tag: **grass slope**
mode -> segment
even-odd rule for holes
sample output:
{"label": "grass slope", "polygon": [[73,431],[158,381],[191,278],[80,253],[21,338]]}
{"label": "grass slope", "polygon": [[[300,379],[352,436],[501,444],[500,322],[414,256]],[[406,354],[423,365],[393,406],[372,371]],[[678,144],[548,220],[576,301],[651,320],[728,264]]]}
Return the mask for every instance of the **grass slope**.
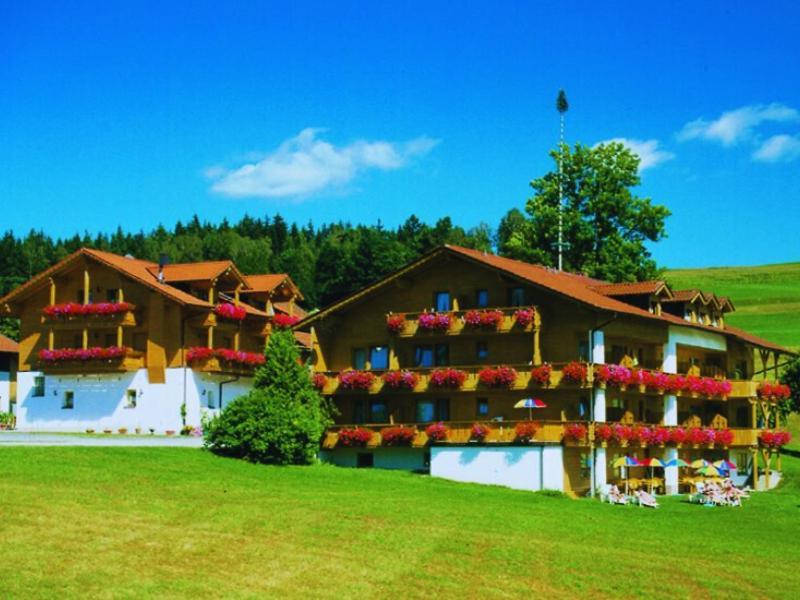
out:
{"label": "grass slope", "polygon": [[675,289],[698,288],[731,297],[737,310],[726,318],[733,325],[795,350],[800,350],[800,263],[783,264],[752,267],[731,267],[671,270],[666,272],[665,277]]}
{"label": "grass slope", "polygon": [[0,465],[0,554],[0,579],[3,598],[91,596],[102,598],[145,597],[313,597],[505,598],[543,595],[554,598],[795,597],[800,585],[800,514],[800,459],[784,457],[784,468],[790,479],[780,490],[756,495],[741,509],[708,509],[669,497],[658,511],[482,486],[458,484],[407,473],[317,466],[308,468],[256,466],[189,449],[18,447],[3,449]]}

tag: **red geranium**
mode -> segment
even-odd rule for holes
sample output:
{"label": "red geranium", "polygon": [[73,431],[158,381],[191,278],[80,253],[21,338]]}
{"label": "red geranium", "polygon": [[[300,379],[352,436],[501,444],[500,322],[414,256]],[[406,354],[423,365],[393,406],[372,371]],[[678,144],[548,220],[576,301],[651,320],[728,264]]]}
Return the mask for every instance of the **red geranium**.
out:
{"label": "red geranium", "polygon": [[607,442],[611,440],[614,434],[612,427],[608,423],[603,423],[597,425],[595,429],[595,438],[601,442]]}
{"label": "red geranium", "polygon": [[322,373],[315,373],[312,377],[312,383],[314,387],[318,390],[323,390],[327,383],[328,379],[326,375]]}
{"label": "red geranium", "polygon": [[791,434],[787,431],[762,431],[759,436],[759,442],[764,446],[770,449],[778,449],[791,441]]}
{"label": "red geranium", "polygon": [[397,334],[401,332],[405,327],[406,320],[404,315],[400,314],[392,314],[387,316],[386,325],[389,332],[393,334]]}
{"label": "red geranium", "polygon": [[113,315],[130,311],[135,307],[131,304],[126,302],[109,302],[91,303],[85,304],[70,302],[71,303],[56,304],[45,307],[42,312],[49,319],[73,316],[102,316]]}
{"label": "red geranium", "polygon": [[492,387],[512,387],[516,381],[517,377],[517,371],[511,367],[505,366],[501,366],[494,368],[484,368],[479,373],[479,381],[484,385]]}
{"label": "red geranium", "polygon": [[416,434],[416,430],[411,427],[396,426],[392,427],[383,428],[380,432],[383,443],[389,446],[409,445],[413,440]]}
{"label": "red geranium", "polygon": [[680,427],[674,427],[670,432],[670,437],[669,442],[676,444],[681,444],[687,441],[688,437],[688,434],[684,428]]}
{"label": "red geranium", "polygon": [[418,324],[420,329],[427,331],[446,331],[450,329],[452,320],[450,313],[421,313],[418,318]]}
{"label": "red geranium", "polygon": [[419,381],[419,376],[417,373],[405,370],[399,371],[388,371],[383,374],[382,378],[387,385],[392,388],[399,388],[414,389],[417,385]]}
{"label": "red geranium", "polygon": [[627,425],[617,424],[613,426],[613,438],[619,443],[627,442],[632,439],[633,431],[631,427]]}
{"label": "red geranium", "polygon": [[340,385],[345,389],[362,390],[368,390],[375,381],[376,377],[372,372],[366,371],[347,370],[339,374]]}
{"label": "red geranium", "polygon": [[115,360],[123,358],[129,353],[129,349],[125,347],[111,346],[113,347],[94,347],[83,349],[64,348],[51,350],[47,349],[40,350],[38,354],[39,360],[46,363],[73,362],[81,362],[111,360]]}
{"label": "red geranium", "polygon": [[358,446],[365,446],[371,439],[374,433],[370,430],[359,428],[349,429],[345,428],[340,430],[338,434],[338,441],[341,445],[349,447]]}
{"label": "red geranium", "polygon": [[529,441],[533,439],[539,428],[538,422],[530,421],[519,422],[515,427],[515,432],[516,438],[522,441]]}
{"label": "red geranium", "polygon": [[658,426],[660,427],[655,427],[652,431],[651,439],[651,443],[658,445],[663,445],[669,442],[671,438],[671,434],[670,430],[664,427]]}
{"label": "red geranium", "polygon": [[257,366],[265,363],[265,358],[263,354],[250,352],[231,350],[233,349],[217,349],[213,352],[220,360],[229,363],[247,366]]}
{"label": "red geranium", "polygon": [[586,383],[588,371],[587,366],[583,363],[573,361],[564,366],[562,373],[563,373],[563,377],[562,381],[577,384],[581,384]]}
{"label": "red geranium", "polygon": [[471,433],[471,439],[474,439],[478,441],[482,441],[486,438],[489,433],[490,429],[485,425],[478,423],[472,424]]}
{"label": "red geranium", "polygon": [[565,426],[564,431],[564,439],[578,442],[584,440],[586,436],[587,432],[587,426],[581,423],[572,423]]}
{"label": "red geranium", "polygon": [[218,317],[230,320],[243,321],[246,317],[247,311],[243,306],[239,306],[229,303],[221,303],[216,305],[214,311]]}
{"label": "red geranium", "polygon": [[457,389],[462,387],[467,377],[467,373],[463,371],[451,368],[434,369],[429,376],[429,382],[431,386],[438,387],[453,388]]}
{"label": "red geranium", "polygon": [[720,445],[725,446],[729,446],[733,442],[734,436],[733,432],[728,429],[720,429],[715,431],[714,443]]}
{"label": "red geranium", "polygon": [[551,365],[547,363],[534,367],[531,372],[531,382],[544,387],[550,384],[550,381],[552,369]]}
{"label": "red geranium", "polygon": [[434,442],[438,442],[446,440],[449,432],[449,428],[445,426],[442,422],[437,422],[439,423],[434,423],[428,426],[425,431],[427,436],[430,441]]}
{"label": "red geranium", "polygon": [[208,360],[214,356],[214,350],[207,347],[191,347],[186,350],[185,358],[187,363],[192,363],[198,361]]}
{"label": "red geranium", "polygon": [[300,317],[294,315],[290,315],[282,313],[276,313],[272,318],[272,322],[275,327],[280,328],[289,328],[296,324],[300,319]]}
{"label": "red geranium", "polygon": [[531,307],[532,308],[521,308],[516,310],[514,314],[514,318],[516,322],[522,327],[526,327],[530,325],[534,320],[535,314],[535,309]]}

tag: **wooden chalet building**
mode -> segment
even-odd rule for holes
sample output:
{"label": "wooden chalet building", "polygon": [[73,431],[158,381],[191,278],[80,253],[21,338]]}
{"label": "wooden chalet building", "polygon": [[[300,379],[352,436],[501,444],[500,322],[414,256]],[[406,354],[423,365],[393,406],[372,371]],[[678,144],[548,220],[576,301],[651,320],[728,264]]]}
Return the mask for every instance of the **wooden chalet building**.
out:
{"label": "wooden chalet building", "polygon": [[[429,470],[433,476],[534,490],[546,488],[581,494],[621,478],[613,462],[626,455],[670,461],[731,458],[738,466],[731,473],[739,483],[757,473],[754,484],[764,486],[775,480],[774,448],[760,444],[761,429],[775,427],[774,402],[784,389],[753,378],[776,377],[780,357],[792,352],[726,324],[725,316],[735,308],[730,300],[700,291],[673,291],[664,281],[614,284],[455,246],[443,246],[382,280],[310,316],[295,327],[310,334],[315,385],[333,399],[339,413],[322,446],[322,458],[339,465]],[[675,493],[691,472],[675,467],[653,469],[631,468],[626,475],[633,480],[645,479],[668,493]],[[535,408],[515,407],[526,398]]]}
{"label": "wooden chalet building", "polygon": [[0,314],[20,318],[19,366],[16,409],[18,429],[56,431],[112,430],[177,431],[184,425],[200,425],[203,412],[213,413],[250,387],[254,369],[263,359],[263,348],[273,326],[289,326],[306,313],[296,304],[303,296],[286,274],[243,276],[231,261],[161,264],[86,248],[79,250],[0,299]]}
{"label": "wooden chalet building", "polygon": [[0,413],[11,413],[14,409],[14,403],[16,395],[16,375],[19,349],[18,344],[4,335],[0,334]]}

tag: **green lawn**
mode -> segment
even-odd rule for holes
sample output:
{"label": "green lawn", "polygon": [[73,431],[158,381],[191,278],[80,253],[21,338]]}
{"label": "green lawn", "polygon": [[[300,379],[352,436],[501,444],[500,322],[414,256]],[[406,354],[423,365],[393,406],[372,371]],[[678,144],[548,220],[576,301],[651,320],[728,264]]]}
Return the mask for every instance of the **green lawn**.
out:
{"label": "green lawn", "polygon": [[726,318],[731,324],[793,349],[800,350],[800,263],[781,264],[752,267],[731,267],[671,270],[666,272],[665,277],[675,289],[698,288],[731,297],[737,310]]}
{"label": "green lawn", "polygon": [[276,468],[251,465],[192,449],[106,448],[11,448],[2,449],[0,468],[0,587],[3,597],[279,597],[538,597],[573,598],[577,596],[674,598],[693,597],[796,597],[800,586],[800,459],[784,457],[788,482],[776,491],[756,495],[740,509],[704,508],[669,497],[658,511],[473,485],[456,484],[408,473],[334,468],[330,466]]}

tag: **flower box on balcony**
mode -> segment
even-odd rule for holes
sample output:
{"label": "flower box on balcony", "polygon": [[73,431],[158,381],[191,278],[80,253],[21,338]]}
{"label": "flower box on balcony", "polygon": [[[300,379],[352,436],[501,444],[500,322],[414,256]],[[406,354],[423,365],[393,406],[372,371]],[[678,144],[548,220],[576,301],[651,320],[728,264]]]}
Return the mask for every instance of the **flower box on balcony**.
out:
{"label": "flower box on balcony", "polygon": [[587,382],[588,372],[588,368],[586,364],[577,361],[573,361],[564,366],[562,370],[562,383],[566,383],[582,385]]}
{"label": "flower box on balcony", "polygon": [[417,319],[418,323],[418,328],[420,331],[437,332],[446,332],[451,328],[452,322],[452,314],[443,312],[435,313],[428,313],[426,312],[419,315]]}
{"label": "flower box on balcony", "polygon": [[490,427],[480,423],[476,423],[471,426],[470,432],[470,437],[469,442],[480,443],[485,441],[490,432]]}
{"label": "flower box on balcony", "polygon": [[439,369],[434,369],[428,376],[429,385],[438,388],[460,389],[464,384],[467,378],[467,373],[461,370],[450,368],[441,368]]}
{"label": "flower box on balcony", "polygon": [[214,311],[217,316],[224,319],[236,321],[243,321],[246,317],[247,314],[246,310],[243,306],[239,306],[229,303],[221,303],[215,306]]}
{"label": "flower box on balcony", "polygon": [[530,382],[543,387],[550,386],[552,370],[552,366],[546,363],[535,367],[531,371]]}
{"label": "flower box on balcony", "polygon": [[109,362],[122,360],[130,353],[130,349],[125,347],[114,346],[110,347],[71,348],[53,349],[55,350],[44,349],[39,352],[38,357],[41,362],[45,364],[74,363],[99,362]]}
{"label": "flower box on balcony", "polygon": [[415,427],[395,426],[381,429],[380,433],[383,444],[389,446],[407,446],[411,444],[417,433]]}
{"label": "flower box on balcony", "polygon": [[463,317],[464,323],[468,326],[476,328],[482,328],[499,329],[504,322],[505,316],[502,310],[496,309],[477,310],[473,309],[466,312]]}
{"label": "flower box on balcony", "polygon": [[500,366],[493,368],[485,368],[480,371],[478,375],[479,382],[484,386],[496,388],[510,388],[515,385],[517,378],[517,371],[511,367],[505,366]]}
{"label": "flower box on balcony", "polygon": [[78,303],[70,303],[56,304],[45,307],[42,311],[43,315],[48,319],[67,319],[77,317],[110,317],[130,312],[136,308],[133,304],[126,302],[101,302],[84,304]]}
{"label": "flower box on balcony", "polygon": [[449,428],[441,422],[430,424],[425,430],[425,433],[430,443],[443,442],[448,439]]}
{"label": "flower box on balcony", "polygon": [[565,445],[581,445],[585,443],[588,430],[585,424],[579,423],[572,423],[564,426],[564,431],[563,438]]}
{"label": "flower box on balcony", "polygon": [[540,427],[539,424],[533,421],[522,421],[524,422],[517,423],[514,430],[515,434],[515,441],[523,443],[531,443]]}
{"label": "flower box on balcony", "polygon": [[321,373],[314,373],[312,376],[312,384],[318,391],[322,392],[326,386],[328,382],[328,378],[325,374]]}
{"label": "flower box on balcony", "polygon": [[338,433],[338,443],[343,446],[348,447],[362,447],[367,445],[371,440],[373,436],[373,431],[358,427],[353,429],[347,428],[341,429]]}
{"label": "flower box on balcony", "polygon": [[406,320],[404,314],[389,314],[386,318],[386,324],[388,331],[392,334],[399,334],[403,332],[406,326]]}
{"label": "flower box on balcony", "polygon": [[417,386],[420,380],[419,374],[406,370],[399,370],[397,371],[387,371],[381,376],[385,384],[386,384],[384,388],[414,390]]}
{"label": "flower box on balcony", "polygon": [[535,309],[532,307],[528,308],[521,308],[516,310],[513,316],[516,324],[523,328],[527,328],[531,326],[535,319]]}
{"label": "flower box on balcony", "polygon": [[348,370],[339,374],[340,385],[343,389],[350,390],[369,390],[373,385],[377,379],[374,373],[367,371]]}
{"label": "flower box on balcony", "polygon": [[294,315],[290,315],[282,313],[277,313],[272,317],[271,321],[274,327],[282,329],[290,328],[300,321],[300,317]]}

